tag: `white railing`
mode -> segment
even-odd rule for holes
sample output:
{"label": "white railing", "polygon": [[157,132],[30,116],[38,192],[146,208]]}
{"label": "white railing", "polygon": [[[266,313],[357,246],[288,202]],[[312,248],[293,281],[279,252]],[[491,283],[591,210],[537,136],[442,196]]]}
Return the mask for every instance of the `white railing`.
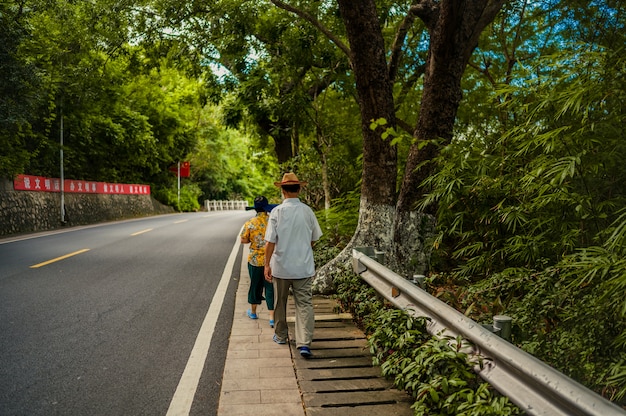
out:
{"label": "white railing", "polygon": [[234,210],[244,210],[248,205],[248,201],[233,200],[227,201],[205,200],[205,207],[207,211],[211,211]]}
{"label": "white railing", "polygon": [[428,318],[427,331],[435,337],[449,336],[453,337],[460,336],[468,342],[468,356],[483,357],[482,366],[475,365],[474,369],[480,376],[502,394],[506,396],[527,414],[534,415],[557,416],[585,415],[592,416],[625,416],[626,412],[609,401],[508,342],[494,333],[423,290],[410,281],[388,269],[373,258],[381,259],[382,253],[376,252],[370,247],[362,247],[352,251],[353,270],[380,294],[397,307],[414,315]]}

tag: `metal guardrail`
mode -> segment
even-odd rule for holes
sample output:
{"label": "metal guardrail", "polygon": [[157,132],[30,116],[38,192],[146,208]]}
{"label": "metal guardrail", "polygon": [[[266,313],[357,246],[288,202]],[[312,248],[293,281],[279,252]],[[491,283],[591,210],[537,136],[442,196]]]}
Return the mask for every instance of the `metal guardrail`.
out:
{"label": "metal guardrail", "polygon": [[481,377],[528,414],[533,415],[558,416],[586,415],[593,416],[625,416],[626,411],[510,343],[426,292],[406,279],[390,270],[371,257],[380,258],[380,253],[376,256],[372,248],[366,247],[352,250],[353,270],[366,282],[397,307],[417,316],[428,317],[427,330],[432,336],[460,336],[468,342],[468,357],[482,357],[482,365],[477,364],[477,359],[471,360],[475,364],[474,369]]}
{"label": "metal guardrail", "polygon": [[234,200],[226,201],[209,200],[205,200],[205,207],[207,211],[235,210],[241,210],[245,209],[248,205],[247,201]]}

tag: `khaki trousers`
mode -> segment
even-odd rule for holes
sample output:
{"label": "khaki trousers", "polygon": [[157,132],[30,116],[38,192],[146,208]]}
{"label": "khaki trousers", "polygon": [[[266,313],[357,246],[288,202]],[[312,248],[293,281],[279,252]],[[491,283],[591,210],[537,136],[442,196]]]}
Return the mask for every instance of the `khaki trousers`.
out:
{"label": "khaki trousers", "polygon": [[313,277],[302,279],[284,279],[273,277],[276,304],[275,307],[275,334],[280,340],[288,340],[288,327],[286,317],[286,307],[289,294],[289,288],[292,287],[295,306],[295,338],[297,347],[305,346],[310,347],[313,337],[315,321],[312,299],[312,285]]}

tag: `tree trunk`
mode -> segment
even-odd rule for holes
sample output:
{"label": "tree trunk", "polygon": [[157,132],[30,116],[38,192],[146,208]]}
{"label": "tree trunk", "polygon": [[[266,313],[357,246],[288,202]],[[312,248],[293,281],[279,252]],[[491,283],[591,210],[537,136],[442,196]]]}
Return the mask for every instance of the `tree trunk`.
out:
{"label": "tree trunk", "polygon": [[358,99],[361,115],[361,123],[363,138],[363,154],[362,199],[373,205],[383,204],[388,205],[395,204],[396,196],[397,154],[396,148],[390,144],[390,140],[384,140],[381,136],[385,129],[379,127],[373,130],[369,127],[372,121],[385,118],[388,127],[395,127],[395,114],[391,82],[388,75],[384,41],[374,0],[353,1],[349,0],[338,0],[340,12],[346,28],[351,50],[350,62],[355,76]]}
{"label": "tree trunk", "polygon": [[276,122],[272,121],[266,116],[256,116],[256,123],[263,131],[266,134],[274,140],[274,147],[278,162],[280,164],[287,162],[292,159],[293,155],[292,136],[290,125],[288,120],[280,120]]}
{"label": "tree trunk", "polygon": [[331,207],[331,198],[330,185],[328,177],[328,167],[327,156],[324,152],[321,156],[322,168],[321,166],[322,174],[322,183],[324,198],[324,208],[326,213]]}
{"label": "tree trunk", "polygon": [[384,41],[374,0],[353,1],[349,0],[338,0],[340,13],[345,25],[350,47],[350,60],[355,76],[360,111],[363,140],[363,166],[359,220],[357,230],[350,243],[339,257],[318,271],[318,275],[313,287],[316,292],[325,293],[332,290],[333,271],[351,255],[351,248],[356,245],[371,245],[384,248],[390,247],[394,208],[396,199],[397,155],[396,148],[387,140],[382,139],[385,128],[379,127],[374,130],[370,128],[371,122],[382,118],[387,121],[387,127],[395,127],[395,114],[393,102],[392,85],[388,75]]}
{"label": "tree trunk", "polygon": [[[383,128],[369,129],[372,122],[381,119],[388,121],[386,127],[394,128],[396,124],[393,96],[393,83],[387,66],[385,45],[374,0],[337,0],[350,45],[349,51],[332,34],[330,39],[348,53],[355,76],[363,135],[363,166],[359,220],[356,232],[348,246],[336,259],[320,269],[313,289],[322,294],[332,290],[332,273],[350,257],[352,246],[367,245],[389,252],[389,267],[404,275],[427,272],[431,245],[430,238],[435,232],[434,207],[427,212],[416,212],[416,205],[426,191],[421,186],[423,180],[432,174],[434,167],[431,161],[438,156],[440,147],[451,141],[455,118],[462,95],[461,78],[482,31],[493,19],[507,0],[418,0],[413,3],[405,21],[408,26],[416,15],[423,20],[430,33],[429,55],[425,71],[421,108],[414,134],[415,142],[410,150],[400,193],[396,205],[397,152],[390,142],[382,139]],[[272,2],[305,18],[320,27],[311,16],[281,2]]]}
{"label": "tree trunk", "polygon": [[393,234],[389,231],[394,219],[395,209],[393,205],[371,205],[361,197],[358,224],[354,235],[351,240],[339,255],[331,261],[318,269],[317,274],[312,287],[314,293],[325,294],[331,294],[335,292],[334,281],[335,275],[351,264],[352,248],[360,246],[368,246],[379,249],[387,247],[391,247],[391,238]]}
{"label": "tree trunk", "polygon": [[328,177],[328,162],[327,153],[330,148],[330,146],[325,139],[322,128],[318,122],[317,111],[316,112],[315,120],[316,128],[316,138],[313,145],[321,161],[321,168],[322,186],[324,198],[324,209],[326,217],[331,205],[331,198],[330,185]]}
{"label": "tree trunk", "polygon": [[[481,32],[495,17],[506,0],[445,0],[440,2],[438,13],[424,14],[426,24],[429,29],[430,39],[428,59],[425,70],[421,108],[414,134],[415,142],[410,149],[397,206],[397,214],[395,218],[393,255],[394,267],[398,273],[407,275],[427,273],[431,246],[429,242],[434,231],[436,207],[430,207],[427,212],[415,213],[416,205],[428,190],[422,187],[422,182],[432,174],[435,167],[432,162],[439,154],[440,149],[449,143],[452,137],[455,119],[462,96],[461,80],[471,55],[477,44]],[[415,230],[407,233],[409,229]]]}
{"label": "tree trunk", "polygon": [[291,135],[287,132],[282,131],[272,134],[271,136],[274,141],[274,147],[276,154],[278,163],[281,164],[287,162],[291,160],[293,156],[292,149],[292,140]]}

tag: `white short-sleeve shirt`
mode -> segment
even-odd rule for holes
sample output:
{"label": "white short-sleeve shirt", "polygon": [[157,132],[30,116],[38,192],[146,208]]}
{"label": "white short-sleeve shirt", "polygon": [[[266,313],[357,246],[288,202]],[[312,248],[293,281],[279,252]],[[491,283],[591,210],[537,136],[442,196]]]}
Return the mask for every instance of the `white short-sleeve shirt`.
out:
{"label": "white short-sleeve shirt", "polygon": [[274,251],[270,261],[273,276],[286,279],[300,279],[315,276],[315,267],[311,243],[318,240],[322,235],[321,229],[312,209],[297,198],[287,198],[279,205],[274,208],[271,212],[265,235],[265,240],[275,244]]}

